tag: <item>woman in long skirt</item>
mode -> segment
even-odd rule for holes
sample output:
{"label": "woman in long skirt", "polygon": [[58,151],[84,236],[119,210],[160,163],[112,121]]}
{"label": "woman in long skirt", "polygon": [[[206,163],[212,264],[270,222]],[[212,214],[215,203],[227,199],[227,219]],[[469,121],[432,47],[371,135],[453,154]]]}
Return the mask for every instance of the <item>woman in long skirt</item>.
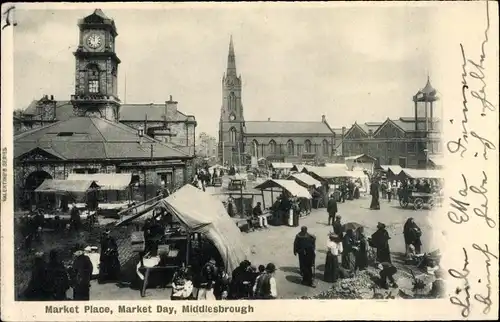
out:
{"label": "woman in long skirt", "polygon": [[339,277],[339,269],[340,267],[338,258],[342,251],[342,242],[338,235],[332,234],[329,235],[329,240],[327,244],[327,250],[324,275],[324,280],[327,282],[336,282]]}

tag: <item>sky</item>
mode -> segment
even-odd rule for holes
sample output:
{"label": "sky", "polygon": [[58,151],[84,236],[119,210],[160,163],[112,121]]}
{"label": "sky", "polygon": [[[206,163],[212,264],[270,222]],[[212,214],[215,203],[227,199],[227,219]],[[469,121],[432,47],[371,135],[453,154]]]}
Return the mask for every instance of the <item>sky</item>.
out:
{"label": "sky", "polygon": [[388,117],[413,116],[412,96],[425,85],[429,74],[433,86],[439,90],[440,84],[433,80],[432,50],[434,37],[431,31],[436,8],[405,5],[393,6],[320,6],[300,7],[289,4],[278,5],[170,6],[158,6],[153,10],[145,6],[143,10],[118,8],[95,4],[77,9],[43,9],[39,10],[18,8],[14,42],[14,97],[16,109],[24,108],[34,99],[39,99],[43,94],[54,95],[56,100],[68,100],[74,91],[74,77],[75,62],[72,52],[77,48],[78,36],[77,20],[93,13],[94,8],[100,7],[108,17],[113,18],[117,26],[116,51],[122,62],[118,69],[120,99],[128,103],[162,103],[171,95],[179,102],[178,107],[183,113],[195,115],[198,122],[197,133],[206,132],[216,137],[222,101],[221,79],[226,68],[229,39],[232,34],[235,48],[237,70],[243,81],[242,96],[245,120],[262,120],[319,121],[324,114],[332,127],[349,127],[355,122],[383,121]]}

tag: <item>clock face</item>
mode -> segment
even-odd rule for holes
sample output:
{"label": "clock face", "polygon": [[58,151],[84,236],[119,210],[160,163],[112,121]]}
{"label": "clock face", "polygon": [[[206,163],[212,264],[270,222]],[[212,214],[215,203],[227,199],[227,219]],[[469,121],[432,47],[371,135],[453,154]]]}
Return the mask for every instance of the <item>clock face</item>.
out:
{"label": "clock face", "polygon": [[95,49],[100,47],[102,43],[102,38],[100,35],[96,34],[90,34],[87,39],[87,44],[90,48]]}
{"label": "clock face", "polygon": [[234,115],[230,115],[230,120],[233,121],[235,120],[235,116]]}

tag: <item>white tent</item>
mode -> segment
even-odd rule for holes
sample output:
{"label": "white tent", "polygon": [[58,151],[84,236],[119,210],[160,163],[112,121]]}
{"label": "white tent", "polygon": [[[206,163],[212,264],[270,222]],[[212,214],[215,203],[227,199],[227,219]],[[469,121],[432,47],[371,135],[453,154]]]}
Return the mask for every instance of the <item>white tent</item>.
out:
{"label": "white tent", "polygon": [[68,180],[88,180],[95,181],[101,188],[101,190],[114,191],[113,190],[122,191],[128,188],[131,183],[132,179],[132,173],[118,173],[108,174],[104,173],[88,174],[80,174],[72,173],[68,175]]}
{"label": "white tent", "polygon": [[242,241],[240,231],[231,218],[229,217],[225,208],[221,201],[211,195],[188,184],[166,198],[159,201],[157,205],[166,209],[178,218],[180,222],[186,226],[192,232],[198,232],[203,234],[213,242],[225,263],[225,267],[228,272],[232,272],[239,264],[239,263],[247,258],[247,250]]}
{"label": "white tent", "polygon": [[271,165],[273,169],[291,169],[293,168],[293,164],[292,163],[288,163],[272,162]]}
{"label": "white tent", "polygon": [[401,170],[400,176],[401,174],[405,175],[410,178],[421,179],[438,179],[443,178],[443,173],[439,170],[419,169],[405,169],[407,168]]}
{"label": "white tent", "polygon": [[302,182],[304,184],[308,186],[312,186],[317,187],[321,186],[321,182],[315,179],[309,175],[305,173],[296,173],[290,176],[296,181]]}
{"label": "white tent", "polygon": [[373,171],[376,159],[366,154],[362,154],[358,155],[352,156],[345,158],[345,163],[349,170],[355,170],[357,169],[366,170],[372,173]]}
{"label": "white tent", "polygon": [[327,179],[343,177],[349,177],[349,175],[347,171],[347,167],[343,164],[339,164],[339,165],[332,166],[318,167],[306,167],[306,171],[309,172],[313,173],[318,176],[324,179]]}
{"label": "white tent", "polygon": [[292,180],[284,180],[270,179],[259,185],[254,188],[262,190],[270,188],[281,188],[287,190],[291,195],[296,197],[303,198],[312,199],[312,197],[307,189],[301,186]]}

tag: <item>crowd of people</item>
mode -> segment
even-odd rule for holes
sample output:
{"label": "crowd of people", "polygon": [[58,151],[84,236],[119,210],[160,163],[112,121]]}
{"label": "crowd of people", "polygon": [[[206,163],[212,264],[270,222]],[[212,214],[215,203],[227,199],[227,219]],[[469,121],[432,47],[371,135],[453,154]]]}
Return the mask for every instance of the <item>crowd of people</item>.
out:
{"label": "crowd of people", "polygon": [[[90,282],[93,276],[94,266],[91,260],[87,254],[91,251],[90,247],[85,247],[78,243],[73,250],[73,258],[72,263],[68,266],[64,264],[60,251],[53,249],[49,252],[48,261],[47,261],[43,252],[36,252],[32,270],[31,278],[24,293],[24,298],[28,300],[41,301],[57,301],[70,300],[67,296],[67,291],[71,288],[73,289],[72,300],[85,301],[90,299]],[[110,231],[106,230],[103,234],[101,240],[101,250],[99,260],[99,271],[98,278],[100,283],[109,282],[118,280],[120,276],[120,263],[118,257],[118,247],[115,239],[110,235]]]}

